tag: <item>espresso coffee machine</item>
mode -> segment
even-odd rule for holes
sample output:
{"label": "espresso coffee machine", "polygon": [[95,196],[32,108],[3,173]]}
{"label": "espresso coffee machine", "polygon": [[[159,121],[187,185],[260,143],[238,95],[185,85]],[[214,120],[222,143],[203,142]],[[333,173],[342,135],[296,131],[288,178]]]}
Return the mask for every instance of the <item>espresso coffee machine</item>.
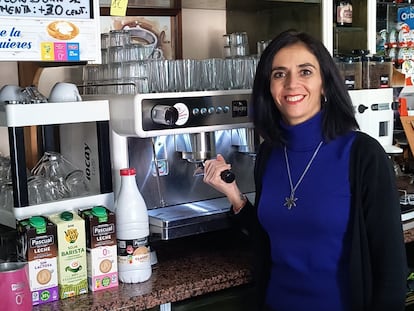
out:
{"label": "espresso coffee machine", "polygon": [[225,228],[229,226],[228,212],[230,208],[229,202],[222,194],[203,182],[203,164],[206,159],[215,158],[219,152],[232,166],[232,171],[237,177],[237,182],[242,192],[254,199],[253,170],[258,139],[254,132],[250,116],[250,90],[216,91],[140,94],[132,95],[114,95],[108,98],[110,107],[111,145],[115,194],[119,188],[119,169],[123,167],[135,167],[137,171],[137,184],[149,209],[150,229],[153,236],[166,240]]}
{"label": "espresso coffee machine", "polygon": [[389,155],[402,153],[403,150],[399,147],[394,145],[393,135],[394,131],[393,88],[384,88],[382,89],[366,89],[349,91],[355,111],[357,120],[361,131],[367,133],[378,141],[383,147]]}

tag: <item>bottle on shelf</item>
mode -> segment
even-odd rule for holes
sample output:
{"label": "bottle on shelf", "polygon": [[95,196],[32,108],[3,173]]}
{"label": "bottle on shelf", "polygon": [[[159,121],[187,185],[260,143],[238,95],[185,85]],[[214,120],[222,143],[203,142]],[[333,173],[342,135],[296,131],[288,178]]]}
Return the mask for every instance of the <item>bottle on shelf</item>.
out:
{"label": "bottle on shelf", "polygon": [[146,281],[151,277],[152,271],[150,256],[150,251],[148,246],[149,228],[148,214],[145,202],[137,186],[135,177],[136,173],[135,168],[125,168],[120,170],[121,180],[121,184],[119,193],[115,203],[116,226],[118,261],[118,277],[120,282],[127,283],[137,283]]}
{"label": "bottle on shelf", "polygon": [[351,27],[352,25],[352,16],[353,14],[352,1],[346,1],[338,0],[340,1],[336,1],[336,23],[337,27]]}

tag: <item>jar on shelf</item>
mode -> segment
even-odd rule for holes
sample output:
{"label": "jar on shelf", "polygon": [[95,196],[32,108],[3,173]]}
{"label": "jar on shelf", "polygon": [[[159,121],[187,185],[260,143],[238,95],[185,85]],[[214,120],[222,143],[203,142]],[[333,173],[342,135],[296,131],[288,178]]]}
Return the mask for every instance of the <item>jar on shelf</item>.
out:
{"label": "jar on shelf", "polygon": [[366,56],[362,58],[362,77],[363,75],[362,84],[362,88],[367,89],[386,88],[391,87],[392,73],[392,61],[389,56],[379,55],[375,55],[371,56]]}
{"label": "jar on shelf", "polygon": [[353,14],[352,1],[344,1],[338,0],[340,1],[336,1],[336,25],[339,27],[351,27],[352,25],[352,18]]}
{"label": "jar on shelf", "polygon": [[346,55],[339,57],[338,67],[343,78],[346,86],[349,90],[356,90],[362,88],[362,67],[361,56]]}

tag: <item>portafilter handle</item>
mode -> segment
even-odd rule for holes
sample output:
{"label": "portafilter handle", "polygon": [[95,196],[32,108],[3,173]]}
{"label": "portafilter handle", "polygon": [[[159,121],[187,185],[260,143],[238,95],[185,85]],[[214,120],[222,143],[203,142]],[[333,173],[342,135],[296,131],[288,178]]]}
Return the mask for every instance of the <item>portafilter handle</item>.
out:
{"label": "portafilter handle", "polygon": [[231,170],[227,169],[223,171],[222,171],[220,175],[222,180],[226,182],[227,183],[232,183],[235,179],[235,175]]}

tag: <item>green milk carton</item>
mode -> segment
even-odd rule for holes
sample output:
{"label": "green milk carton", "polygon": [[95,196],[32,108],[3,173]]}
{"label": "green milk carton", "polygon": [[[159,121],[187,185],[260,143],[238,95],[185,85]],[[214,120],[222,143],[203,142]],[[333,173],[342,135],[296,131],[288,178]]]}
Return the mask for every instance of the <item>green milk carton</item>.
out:
{"label": "green milk carton", "polygon": [[58,277],[59,295],[61,299],[67,298],[86,293],[88,292],[87,271],[86,243],[85,230],[85,224],[83,219],[74,212],[67,211],[49,216],[50,221],[57,225],[58,252]]}

